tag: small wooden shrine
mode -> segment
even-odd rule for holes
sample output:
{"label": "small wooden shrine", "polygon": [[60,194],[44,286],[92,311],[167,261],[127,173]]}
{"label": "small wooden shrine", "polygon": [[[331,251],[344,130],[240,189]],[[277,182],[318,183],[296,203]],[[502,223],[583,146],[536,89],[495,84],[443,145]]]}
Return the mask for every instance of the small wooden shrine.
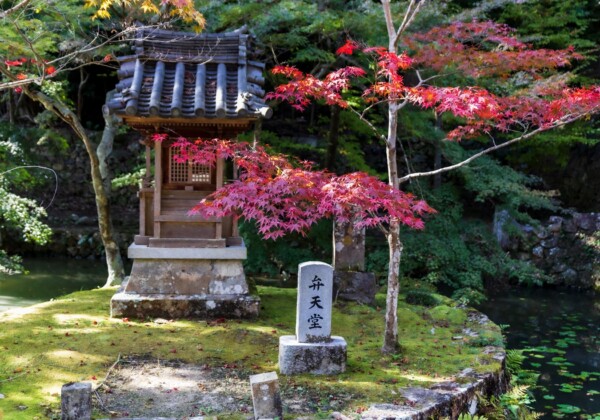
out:
{"label": "small wooden shrine", "polygon": [[[259,299],[249,293],[242,263],[246,256],[246,248],[238,233],[236,221],[229,217],[208,219],[188,212],[202,199],[236,177],[234,163],[218,160],[216,167],[178,160],[172,139],[181,136],[193,138],[234,138],[240,133],[251,130],[261,118],[269,118],[272,112],[263,100],[264,64],[255,60],[251,36],[244,30],[219,34],[195,34],[153,29],[139,31],[133,55],[120,57],[119,81],[113,95],[106,105],[107,110],[144,135],[146,150],[146,176],[139,192],[140,212],[139,233],[127,251],[134,264],[129,279],[111,300],[111,315],[141,318],[150,317],[180,318],[185,317],[250,317],[258,315]],[[162,142],[151,141],[151,135],[166,134],[170,137]]]}

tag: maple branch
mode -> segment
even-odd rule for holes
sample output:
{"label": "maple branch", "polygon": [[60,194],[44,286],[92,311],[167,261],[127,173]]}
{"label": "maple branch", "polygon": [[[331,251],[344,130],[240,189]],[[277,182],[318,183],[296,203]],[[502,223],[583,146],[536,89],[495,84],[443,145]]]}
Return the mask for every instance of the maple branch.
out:
{"label": "maple branch", "polygon": [[399,180],[399,185],[414,178],[430,176],[447,172],[464,166],[480,157],[513,144],[526,140],[541,132],[560,127],[575,121],[583,117],[592,113],[593,112],[586,112],[585,114],[577,115],[561,121],[556,122],[549,127],[540,127],[528,133],[523,134],[518,137],[501,144],[485,149],[458,163],[435,170],[431,171],[414,173],[403,176]]}
{"label": "maple branch", "polygon": [[39,84],[43,83],[46,75],[45,68],[46,70],[46,66],[43,59],[37,52],[34,46],[32,41],[25,35],[17,21],[13,21],[12,23],[16,29],[19,35],[28,46],[35,58],[38,63],[42,63],[42,76],[39,77],[40,81]]}
{"label": "maple branch", "polygon": [[380,133],[376,126],[367,119],[365,118],[364,114],[359,112],[351,107],[350,107],[346,109],[348,109],[352,112],[363,122],[373,131],[375,135],[385,142],[386,141],[386,137],[384,134]]}
{"label": "maple branch", "polygon": [[8,9],[1,12],[0,13],[0,19],[3,19],[9,15],[28,5],[29,4],[31,0],[24,0],[22,1],[11,8]]}
{"label": "maple branch", "polygon": [[[396,51],[397,47],[400,37],[404,31],[408,28],[413,21],[415,17],[418,13],[425,0],[412,0],[408,7],[402,23],[398,29],[395,35],[394,42],[394,51]],[[411,9],[414,7],[413,11]]]}

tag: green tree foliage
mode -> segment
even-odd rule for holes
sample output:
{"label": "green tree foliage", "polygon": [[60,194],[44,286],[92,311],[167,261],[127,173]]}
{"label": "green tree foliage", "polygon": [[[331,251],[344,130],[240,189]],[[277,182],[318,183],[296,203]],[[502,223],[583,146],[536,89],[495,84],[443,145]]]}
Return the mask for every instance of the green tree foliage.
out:
{"label": "green tree foliage", "polygon": [[314,260],[331,260],[331,249],[330,245],[332,229],[331,221],[323,220],[315,225],[306,237],[296,234],[290,235],[271,241],[266,241],[260,236],[254,223],[248,222],[240,223],[240,233],[243,237],[248,250],[248,258],[244,264],[246,272],[251,275],[284,281],[296,277],[299,263]]}
{"label": "green tree foliage", "polygon": [[[39,178],[33,175],[27,168],[26,154],[21,147],[20,142],[16,141],[15,136],[6,136],[6,129],[0,131],[0,247],[2,235],[11,232],[17,232],[21,239],[26,242],[31,242],[42,245],[49,241],[51,234],[51,230],[43,221],[46,216],[46,211],[35,200],[18,195],[11,191],[26,191],[33,185],[40,183]],[[21,260],[18,256],[11,256],[4,250],[0,248],[0,273],[10,274],[22,271]]]}

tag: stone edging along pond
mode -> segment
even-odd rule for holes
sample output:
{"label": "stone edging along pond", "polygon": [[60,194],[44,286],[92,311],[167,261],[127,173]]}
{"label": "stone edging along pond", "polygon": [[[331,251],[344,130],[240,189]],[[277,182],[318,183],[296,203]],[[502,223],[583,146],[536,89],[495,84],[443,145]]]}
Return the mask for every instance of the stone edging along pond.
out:
{"label": "stone edging along pond", "polygon": [[[429,388],[410,387],[399,389],[399,395],[407,401],[402,405],[388,404],[374,404],[367,410],[361,414],[361,419],[370,420],[423,420],[433,418],[456,418],[462,413],[476,414],[479,410],[478,395],[488,396],[501,394],[507,390],[509,380],[505,365],[506,353],[504,347],[488,346],[483,349],[483,353],[487,354],[500,363],[500,367],[497,371],[485,373],[477,373],[471,368],[466,368],[459,373],[454,381],[440,382]],[[469,319],[483,325],[491,323],[487,316],[477,311],[470,311]],[[469,329],[465,329],[463,333],[472,337],[476,337],[476,333]]]}

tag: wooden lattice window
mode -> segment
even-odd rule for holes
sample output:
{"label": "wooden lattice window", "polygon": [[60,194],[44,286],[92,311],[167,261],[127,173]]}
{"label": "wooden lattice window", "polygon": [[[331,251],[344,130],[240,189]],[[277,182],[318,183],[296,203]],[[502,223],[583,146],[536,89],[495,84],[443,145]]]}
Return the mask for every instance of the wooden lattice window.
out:
{"label": "wooden lattice window", "polygon": [[177,151],[173,148],[169,146],[169,183],[211,183],[211,166],[190,162],[180,162],[177,158]]}

